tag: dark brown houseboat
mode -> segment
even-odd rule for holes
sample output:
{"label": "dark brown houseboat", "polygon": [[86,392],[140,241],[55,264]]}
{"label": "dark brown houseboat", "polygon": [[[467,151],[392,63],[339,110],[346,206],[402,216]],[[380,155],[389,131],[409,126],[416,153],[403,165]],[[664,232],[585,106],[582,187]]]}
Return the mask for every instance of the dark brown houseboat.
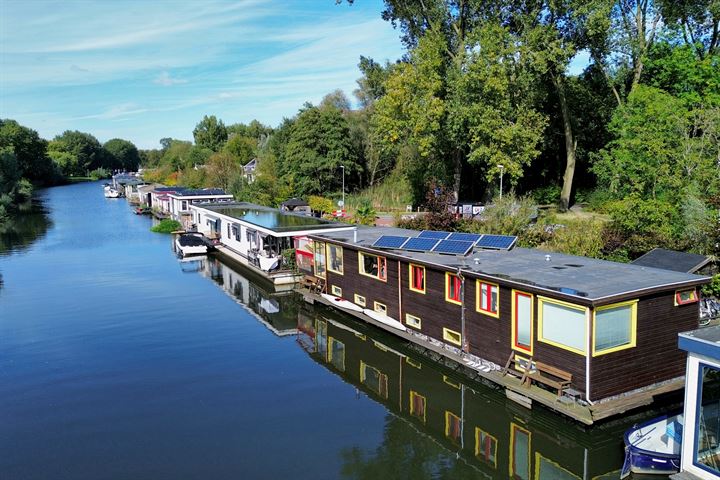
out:
{"label": "dark brown houseboat", "polygon": [[[390,329],[394,333],[480,370],[515,393],[544,404],[586,423],[650,403],[656,394],[681,388],[686,358],[677,347],[677,334],[698,327],[698,287],[709,281],[708,277],[523,248],[493,250],[474,247],[466,256],[372,246],[383,235],[417,237],[419,232],[390,228],[360,228],[355,232],[338,232],[311,236],[303,248],[313,251],[313,261],[301,263],[308,274],[321,279],[325,292],[404,323],[405,331]],[[371,316],[355,315],[373,324]],[[543,393],[557,392],[557,398]]]}

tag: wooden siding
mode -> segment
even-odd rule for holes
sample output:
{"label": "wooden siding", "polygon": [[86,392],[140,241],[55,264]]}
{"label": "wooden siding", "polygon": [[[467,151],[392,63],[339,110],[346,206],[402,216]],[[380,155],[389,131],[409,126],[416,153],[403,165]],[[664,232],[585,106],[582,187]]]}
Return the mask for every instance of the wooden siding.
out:
{"label": "wooden siding", "polygon": [[686,353],[678,349],[678,333],[698,328],[698,303],[674,307],[674,290],[640,299],[637,306],[637,342],[635,347],[591,358],[591,400],[597,400],[684,375],[685,367]]}

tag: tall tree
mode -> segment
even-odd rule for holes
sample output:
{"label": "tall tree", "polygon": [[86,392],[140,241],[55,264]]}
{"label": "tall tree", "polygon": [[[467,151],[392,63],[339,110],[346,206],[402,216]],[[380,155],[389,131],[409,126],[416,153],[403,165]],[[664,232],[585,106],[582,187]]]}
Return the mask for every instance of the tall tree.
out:
{"label": "tall tree", "polygon": [[83,175],[89,170],[102,167],[104,160],[104,153],[101,145],[97,139],[91,134],[78,131],[72,131],[68,130],[55,137],[48,147],[51,151],[64,153],[74,157],[75,171],[70,172],[75,175]]}
{"label": "tall tree", "polygon": [[193,133],[195,144],[201,147],[207,148],[216,152],[221,150],[228,138],[228,134],[225,126],[222,120],[218,120],[214,115],[208,116],[206,115],[196,126]]}
{"label": "tall tree", "polygon": [[40,137],[36,131],[21,125],[16,120],[6,119],[0,121],[0,148],[12,148],[21,176],[39,183],[51,181],[53,174],[53,164],[47,154],[48,142]]}
{"label": "tall tree", "polygon": [[131,142],[123,139],[116,138],[108,141],[103,145],[109,161],[106,166],[116,169],[122,169],[128,171],[134,171],[138,168],[140,161],[139,153],[135,145]]}

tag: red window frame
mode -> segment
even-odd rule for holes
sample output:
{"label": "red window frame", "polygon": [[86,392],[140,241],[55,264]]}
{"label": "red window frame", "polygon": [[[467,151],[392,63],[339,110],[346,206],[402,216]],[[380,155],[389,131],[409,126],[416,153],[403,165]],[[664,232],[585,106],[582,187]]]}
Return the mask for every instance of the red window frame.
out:
{"label": "red window frame", "polygon": [[461,290],[462,284],[461,280],[459,276],[448,272],[448,280],[447,285],[446,300],[457,302],[461,302]]}
{"label": "red window frame", "polygon": [[410,265],[411,273],[411,288],[416,291],[425,292],[425,268],[421,266],[412,264]]}
{"label": "red window frame", "polygon": [[[514,324],[513,341],[513,347],[514,349],[523,351],[532,355],[533,353],[533,329],[534,315],[533,317],[534,300],[533,296],[534,295],[518,291],[514,291],[514,296],[513,300],[514,304],[513,320]],[[519,326],[519,307],[518,302],[520,296],[530,299],[530,340],[529,345],[520,344],[518,340]]]}
{"label": "red window frame", "polygon": [[[478,308],[480,311],[496,315],[498,314],[499,298],[499,286],[495,284],[487,283],[479,281],[479,285],[480,293],[478,297]],[[496,290],[496,303],[494,311],[492,308],[492,291],[494,287]],[[482,303],[482,292],[485,291],[486,297],[486,303],[484,306]]]}

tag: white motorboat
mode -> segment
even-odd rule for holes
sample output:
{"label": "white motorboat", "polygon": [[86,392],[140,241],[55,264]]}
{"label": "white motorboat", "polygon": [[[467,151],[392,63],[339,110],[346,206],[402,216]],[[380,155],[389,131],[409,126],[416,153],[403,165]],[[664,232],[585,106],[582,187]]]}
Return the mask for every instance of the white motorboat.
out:
{"label": "white motorboat", "polygon": [[203,255],[207,253],[208,249],[208,245],[206,239],[200,234],[179,234],[175,240],[175,243],[178,253],[184,257],[191,255]]}
{"label": "white motorboat", "polygon": [[386,314],[369,309],[366,308],[362,310],[366,315],[375,320],[386,325],[399,330],[406,331],[406,327],[402,323],[395,319],[386,315]]}
{"label": "white motorboat", "polygon": [[120,192],[116,189],[109,186],[104,187],[104,194],[105,198],[119,198],[120,196]]}
{"label": "white motorboat", "polygon": [[338,297],[328,294],[324,293],[320,295],[327,300],[331,302],[331,304],[347,310],[358,312],[362,312],[363,308],[353,303]]}

